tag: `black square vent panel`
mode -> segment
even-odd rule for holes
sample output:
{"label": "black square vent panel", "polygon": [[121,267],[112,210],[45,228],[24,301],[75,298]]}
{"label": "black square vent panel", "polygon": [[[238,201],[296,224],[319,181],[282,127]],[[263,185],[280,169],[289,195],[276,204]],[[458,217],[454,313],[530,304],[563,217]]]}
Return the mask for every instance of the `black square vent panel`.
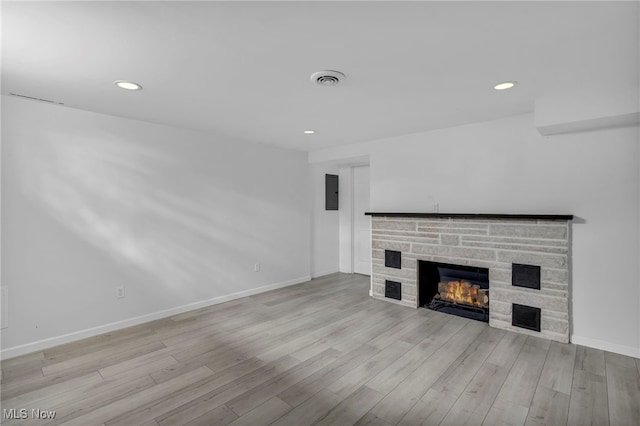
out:
{"label": "black square vent panel", "polygon": [[512,325],[518,327],[540,332],[541,330],[541,309],[539,308],[516,304],[512,304]]}
{"label": "black square vent panel", "polygon": [[402,283],[393,281],[387,280],[385,280],[385,297],[394,299],[399,300],[401,300],[401,284]]}
{"label": "black square vent panel", "polygon": [[541,271],[540,266],[520,264],[513,263],[512,266],[512,285],[515,286],[528,288],[540,290],[541,286]]}
{"label": "black square vent panel", "polygon": [[392,268],[401,269],[401,251],[385,250],[385,266],[388,267]]}

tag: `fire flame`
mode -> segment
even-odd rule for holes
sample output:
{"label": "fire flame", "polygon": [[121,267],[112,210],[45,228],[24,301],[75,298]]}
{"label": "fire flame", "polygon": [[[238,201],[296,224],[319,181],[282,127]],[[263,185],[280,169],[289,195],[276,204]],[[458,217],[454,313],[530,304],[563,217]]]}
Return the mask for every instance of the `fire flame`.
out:
{"label": "fire flame", "polygon": [[440,299],[451,302],[479,307],[488,307],[488,290],[481,290],[479,286],[463,280],[464,281],[456,281],[440,282],[438,286]]}

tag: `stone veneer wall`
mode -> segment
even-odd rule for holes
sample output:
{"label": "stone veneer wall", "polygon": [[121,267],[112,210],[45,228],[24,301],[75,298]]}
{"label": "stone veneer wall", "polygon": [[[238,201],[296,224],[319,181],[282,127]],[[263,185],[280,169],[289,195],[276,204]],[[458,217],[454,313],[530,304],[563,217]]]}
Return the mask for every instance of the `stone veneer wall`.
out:
{"label": "stone veneer wall", "polygon": [[[490,326],[510,330],[563,342],[569,342],[570,225],[567,220],[546,220],[492,219],[486,220],[447,218],[392,217],[374,216],[372,220],[372,262],[371,293],[372,297],[416,308],[418,301],[418,260],[422,260],[488,268],[490,285]],[[536,332],[511,325],[512,303],[541,308],[541,332]],[[511,286],[512,263],[541,266],[541,290]],[[402,251],[402,269],[397,269],[385,267],[385,250]],[[401,300],[385,298],[385,279],[402,283]]]}

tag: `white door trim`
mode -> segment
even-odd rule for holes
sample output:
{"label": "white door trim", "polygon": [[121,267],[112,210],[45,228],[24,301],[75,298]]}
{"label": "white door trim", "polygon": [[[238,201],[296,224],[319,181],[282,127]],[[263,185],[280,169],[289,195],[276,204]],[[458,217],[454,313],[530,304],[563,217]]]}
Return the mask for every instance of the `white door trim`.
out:
{"label": "white door trim", "polygon": [[[362,252],[363,248],[363,243],[370,246],[371,238],[371,231],[370,224],[367,226],[368,230],[367,236],[363,238],[362,231],[364,228],[364,221],[370,222],[368,217],[360,217],[364,212],[369,210],[370,198],[370,165],[354,165],[351,169],[352,174],[351,187],[351,268],[354,273],[358,273],[371,275],[371,252],[370,248]],[[356,205],[362,210],[363,206],[365,210],[356,212]],[[366,205],[363,205],[362,198],[366,198]],[[365,262],[361,261],[361,258],[369,259]],[[361,183],[366,182],[366,187]],[[361,182],[358,185],[356,181]],[[358,179],[355,178],[358,174]]]}

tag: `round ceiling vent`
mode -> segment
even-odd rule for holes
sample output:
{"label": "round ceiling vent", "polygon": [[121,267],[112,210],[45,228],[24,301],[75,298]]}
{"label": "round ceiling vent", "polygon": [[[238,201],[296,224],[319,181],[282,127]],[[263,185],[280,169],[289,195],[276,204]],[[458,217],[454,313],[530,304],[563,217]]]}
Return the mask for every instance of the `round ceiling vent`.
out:
{"label": "round ceiling vent", "polygon": [[322,86],[334,86],[338,84],[342,80],[346,78],[344,74],[338,71],[326,70],[324,71],[320,71],[312,74],[310,78],[312,82],[313,81]]}

